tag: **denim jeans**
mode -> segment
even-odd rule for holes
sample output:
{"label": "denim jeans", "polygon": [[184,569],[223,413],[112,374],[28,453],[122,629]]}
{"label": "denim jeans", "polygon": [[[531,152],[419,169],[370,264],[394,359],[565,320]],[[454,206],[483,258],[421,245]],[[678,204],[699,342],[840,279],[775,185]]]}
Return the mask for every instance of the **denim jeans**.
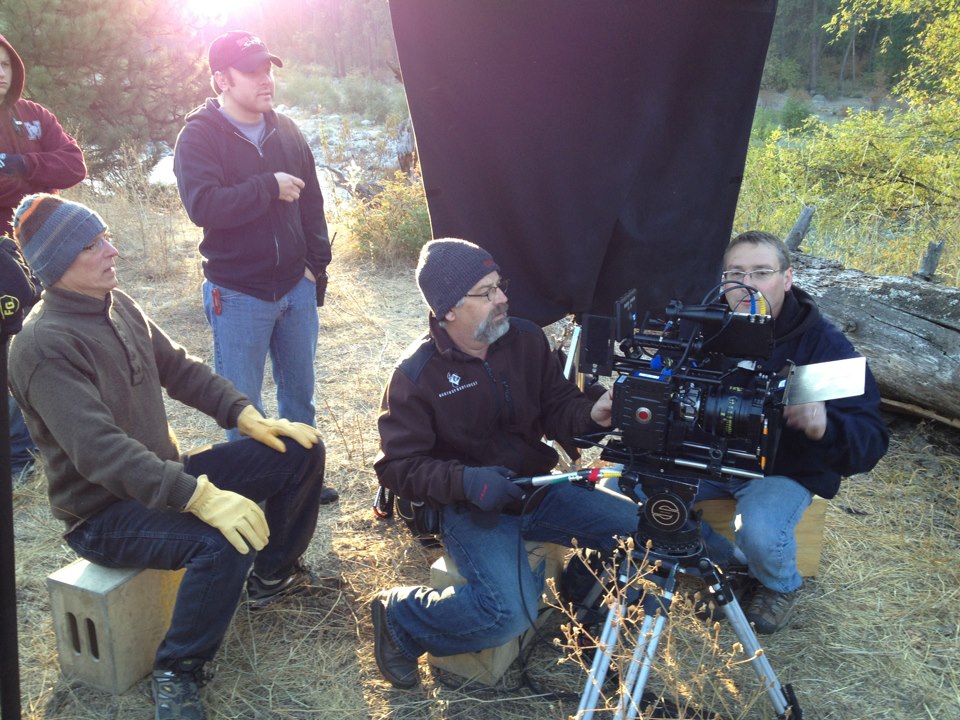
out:
{"label": "denim jeans", "polygon": [[127,568],[186,569],[178,591],[170,627],[157,652],[155,666],[162,669],[175,668],[177,660],[196,659],[206,662],[214,656],[230,624],[251,565],[259,576],[270,579],[288,576],[307,548],[315,530],[323,478],[325,453],[322,443],[307,451],[294,441],[285,440],[287,451],[281,454],[251,438],[222,444],[185,458],[185,471],[194,476],[205,474],[217,488],[236,492],[263,504],[271,539],[262,551],[240,554],[220,532],[188,512],[153,510],[135,501],[118,501],[85,521],[66,536],[67,543],[82,557],[102,566]]}
{"label": "denim jeans", "polygon": [[600,489],[591,491],[568,484],[551,485],[540,505],[530,513],[520,516],[500,514],[494,527],[479,522],[469,508],[457,505],[446,506],[443,511],[442,543],[467,584],[438,590],[425,587],[396,588],[391,592],[387,607],[387,624],[391,637],[411,659],[427,652],[440,656],[471,652],[500,645],[516,637],[528,628],[537,615],[539,599],[544,587],[544,564],[531,570],[524,547],[524,539],[571,546],[571,538],[576,537],[580,546],[610,551],[619,545],[616,537],[629,534],[637,529],[637,506],[623,496]]}
{"label": "denim jeans", "polygon": [[[269,352],[277,393],[278,417],[314,425],[316,420],[314,397],[315,381],[315,360],[319,330],[315,283],[304,277],[294,288],[276,302],[266,301],[204,281],[202,290],[205,315],[212,328],[214,344],[214,367],[217,374],[227,378],[263,413],[262,388],[266,359]],[[216,312],[213,305],[213,289],[220,292],[220,313]],[[227,432],[228,439],[235,440],[241,437],[235,428]]]}
{"label": "denim jeans", "polygon": [[[750,573],[767,588],[779,592],[790,592],[800,587],[802,580],[797,567],[797,550],[795,530],[805,510],[812,503],[812,493],[797,482],[785,476],[767,476],[759,479],[718,482],[706,479],[701,481],[695,501],[727,497],[736,498],[736,512],[733,524],[737,547],[746,557]],[[716,564],[724,565],[733,560],[734,546],[704,522],[702,532],[708,555]]]}
{"label": "denim jeans", "polygon": [[8,397],[9,425],[10,459],[11,475],[15,478],[17,474],[27,463],[31,461],[38,450],[29,433],[23,417],[22,412],[13,397]]}

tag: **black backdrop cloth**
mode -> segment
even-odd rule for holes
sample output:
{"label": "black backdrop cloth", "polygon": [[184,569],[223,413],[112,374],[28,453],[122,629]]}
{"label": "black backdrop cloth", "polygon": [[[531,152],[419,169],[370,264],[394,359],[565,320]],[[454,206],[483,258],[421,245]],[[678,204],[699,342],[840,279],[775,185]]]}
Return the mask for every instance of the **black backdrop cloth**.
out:
{"label": "black backdrop cloth", "polygon": [[671,298],[697,303],[718,280],[723,250],[729,241],[762,70],[776,8],[776,0],[391,0],[390,6],[402,75],[416,138],[434,237],[461,237],[488,248],[510,280],[511,313],[545,325],[571,313],[612,314],[614,301],[630,288],[638,289],[638,309],[658,316]]}

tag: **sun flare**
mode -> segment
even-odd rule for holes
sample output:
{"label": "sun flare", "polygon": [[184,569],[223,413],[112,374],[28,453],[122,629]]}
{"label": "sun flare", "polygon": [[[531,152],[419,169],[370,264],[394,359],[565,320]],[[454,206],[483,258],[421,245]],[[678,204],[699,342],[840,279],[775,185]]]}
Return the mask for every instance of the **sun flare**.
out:
{"label": "sun flare", "polygon": [[261,0],[185,0],[185,8],[188,15],[193,17],[202,24],[223,24],[261,2]]}

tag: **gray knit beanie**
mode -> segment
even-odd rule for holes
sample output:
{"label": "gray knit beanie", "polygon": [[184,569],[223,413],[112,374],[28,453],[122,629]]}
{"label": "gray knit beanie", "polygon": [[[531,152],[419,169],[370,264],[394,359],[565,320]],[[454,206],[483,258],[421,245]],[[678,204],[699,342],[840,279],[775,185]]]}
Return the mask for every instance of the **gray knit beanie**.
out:
{"label": "gray knit beanie", "polygon": [[428,242],[422,247],[416,272],[417,283],[425,300],[437,318],[441,318],[481,279],[493,271],[500,272],[498,265],[487,251],[475,244],[464,240],[449,238],[443,238]]}
{"label": "gray knit beanie", "polygon": [[23,256],[44,287],[50,287],[59,280],[84,248],[90,245],[96,237],[106,230],[107,226],[97,213],[83,205],[49,194],[36,194],[25,197],[14,212],[14,236],[21,248]]}

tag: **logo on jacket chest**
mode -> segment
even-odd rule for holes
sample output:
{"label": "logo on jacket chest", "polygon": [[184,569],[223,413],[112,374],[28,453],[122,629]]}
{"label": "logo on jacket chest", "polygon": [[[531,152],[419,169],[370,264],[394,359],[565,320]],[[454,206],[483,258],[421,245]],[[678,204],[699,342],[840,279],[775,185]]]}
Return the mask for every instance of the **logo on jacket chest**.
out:
{"label": "logo on jacket chest", "polygon": [[477,386],[477,380],[461,386],[461,377],[456,373],[451,371],[447,373],[446,377],[451,387],[447,390],[439,393],[437,397],[442,398],[459,392]]}
{"label": "logo on jacket chest", "polygon": [[42,133],[41,124],[39,120],[34,121],[27,121],[23,123],[23,126],[26,130],[28,139],[33,141],[41,139]]}

